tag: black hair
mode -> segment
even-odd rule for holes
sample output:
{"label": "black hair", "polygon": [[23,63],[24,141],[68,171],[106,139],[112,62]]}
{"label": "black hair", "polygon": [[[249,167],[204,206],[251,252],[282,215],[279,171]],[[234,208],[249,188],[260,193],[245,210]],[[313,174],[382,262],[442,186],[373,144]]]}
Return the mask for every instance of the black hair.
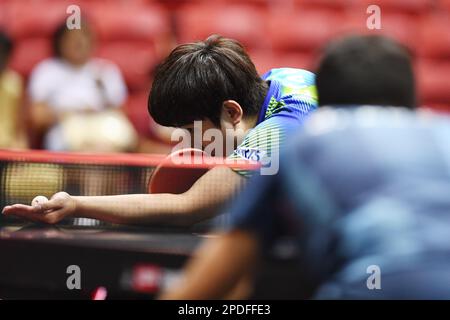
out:
{"label": "black hair", "polygon": [[0,71],[3,71],[2,70],[7,63],[13,49],[13,43],[10,37],[5,33],[1,31],[0,32]]}
{"label": "black hair", "polygon": [[149,97],[148,108],[150,114],[157,123],[164,126],[174,126],[179,127],[191,123],[196,120],[208,119],[219,127],[221,107],[225,100],[234,100],[240,104],[244,112],[244,116],[256,115],[264,101],[267,89],[267,84],[258,74],[253,63],[242,45],[237,41],[216,35],[212,35],[204,41],[184,44],[175,48],[157,69]]}
{"label": "black hair", "polygon": [[[53,33],[52,40],[52,47],[53,55],[54,57],[61,58],[62,54],[61,49],[61,44],[62,40],[66,34],[68,32],[72,30],[68,28],[67,27],[66,21],[62,21],[57,27]],[[89,27],[87,23],[85,18],[83,18],[83,20],[81,24],[81,28],[89,31]]]}
{"label": "black hair", "polygon": [[319,101],[319,105],[367,105],[400,106],[412,109],[416,107],[416,95],[414,75],[410,55],[407,49],[393,40],[383,36],[374,35],[370,36],[351,36],[332,42],[325,50],[317,71],[316,79]]}

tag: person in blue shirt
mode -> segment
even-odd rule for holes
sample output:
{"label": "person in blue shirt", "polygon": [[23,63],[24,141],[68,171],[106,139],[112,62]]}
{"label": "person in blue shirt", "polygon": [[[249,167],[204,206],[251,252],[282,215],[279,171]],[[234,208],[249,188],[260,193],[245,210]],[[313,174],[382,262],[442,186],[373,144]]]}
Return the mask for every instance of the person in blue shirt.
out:
{"label": "person in blue shirt", "polygon": [[391,40],[377,36],[356,36],[334,41],[325,52],[317,72],[317,86],[320,108],[306,121],[304,125],[290,140],[282,154],[280,172],[274,176],[256,176],[231,208],[231,223],[223,235],[206,243],[187,267],[184,278],[179,285],[170,288],[160,297],[166,299],[184,299],[239,298],[248,297],[250,291],[248,278],[256,269],[259,261],[284,237],[292,238],[299,252],[298,268],[313,290],[310,298],[323,299],[450,299],[450,261],[450,148],[450,117],[421,111],[414,111],[416,103],[413,74],[409,55],[405,49]]}
{"label": "person in blue shirt", "polygon": [[[266,175],[275,174],[279,168],[279,150],[289,136],[317,106],[317,97],[314,84],[314,74],[305,70],[287,68],[271,70],[263,78],[258,74],[252,61],[240,43],[214,34],[204,41],[180,45],[173,50],[157,70],[150,94],[148,109],[155,122],[161,125],[181,128],[190,132],[192,139],[181,139],[183,147],[190,147],[193,139],[193,147],[204,149],[208,155],[227,157],[231,160],[253,160],[261,163],[260,173]],[[72,196],[64,192],[56,193],[48,203],[35,207],[18,204],[5,207],[3,213],[48,223],[56,223],[67,217],[84,217],[125,224],[155,224],[188,226],[217,215],[221,206],[229,201],[246,182],[251,172],[234,167],[218,166],[211,169],[195,182],[189,190],[181,194],[157,194],[125,195],[102,197]],[[212,138],[211,132],[217,135]]]}

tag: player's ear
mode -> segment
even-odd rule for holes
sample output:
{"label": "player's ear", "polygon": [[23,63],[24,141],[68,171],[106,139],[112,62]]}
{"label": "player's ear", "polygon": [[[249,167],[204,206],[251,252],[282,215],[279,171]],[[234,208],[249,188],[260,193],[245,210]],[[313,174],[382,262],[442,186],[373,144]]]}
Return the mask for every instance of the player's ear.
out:
{"label": "player's ear", "polygon": [[222,119],[226,119],[229,122],[234,125],[236,125],[241,122],[242,119],[244,115],[243,110],[239,103],[233,100],[227,100],[223,102],[221,115]]}

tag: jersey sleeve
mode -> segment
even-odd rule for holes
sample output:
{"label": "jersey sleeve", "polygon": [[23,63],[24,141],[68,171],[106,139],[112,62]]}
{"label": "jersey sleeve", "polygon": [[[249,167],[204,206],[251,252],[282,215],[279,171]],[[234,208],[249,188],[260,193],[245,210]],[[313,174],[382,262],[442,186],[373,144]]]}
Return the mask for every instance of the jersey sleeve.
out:
{"label": "jersey sleeve", "polygon": [[[275,118],[263,122],[251,130],[247,135],[242,142],[229,158],[231,160],[248,160],[261,163],[262,167],[269,168],[272,164],[276,165],[279,159],[278,157],[280,145],[285,138],[286,132],[286,128]],[[249,177],[253,175],[254,171],[235,169],[236,172],[245,177]]]}
{"label": "jersey sleeve", "polygon": [[[248,160],[261,163],[261,167],[258,172],[262,175],[272,175],[277,173],[279,169],[279,154],[290,133],[295,131],[300,125],[299,119],[295,116],[288,113],[278,115],[270,118],[262,122],[250,131],[241,143],[229,158],[231,160]],[[235,172],[247,178],[254,175],[255,171],[235,169]]]}
{"label": "jersey sleeve", "polygon": [[[259,172],[263,175],[272,175],[277,173],[279,168],[279,154],[280,150],[288,138],[289,134],[299,128],[304,120],[309,114],[313,110],[317,108],[317,96],[314,83],[315,77],[313,73],[305,70],[289,68],[282,68],[278,69],[273,69],[262,77],[264,79],[272,81],[271,86],[276,88],[267,104],[263,120],[254,128],[250,131],[234,152],[228,159],[233,160],[244,159],[259,162],[262,166]],[[252,176],[255,172],[244,170],[234,170],[238,173],[246,177]]]}

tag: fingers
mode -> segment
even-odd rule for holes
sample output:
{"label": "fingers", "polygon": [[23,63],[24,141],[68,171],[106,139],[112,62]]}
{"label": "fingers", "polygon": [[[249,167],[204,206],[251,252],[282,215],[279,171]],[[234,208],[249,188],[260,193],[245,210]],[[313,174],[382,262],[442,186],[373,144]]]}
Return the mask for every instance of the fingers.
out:
{"label": "fingers", "polygon": [[15,204],[15,205],[8,206],[3,209],[2,213],[6,215],[13,215],[21,218],[28,219],[34,221],[38,221],[43,222],[43,217],[44,217],[42,209],[36,207],[19,204]]}
{"label": "fingers", "polygon": [[64,216],[64,210],[61,209],[57,210],[46,210],[37,206],[29,206],[20,204],[16,204],[11,206],[7,206],[3,209],[2,213],[6,215],[13,215],[21,218],[26,219],[37,222],[47,223],[50,224],[54,224],[60,221]]}
{"label": "fingers", "polygon": [[2,210],[2,214],[5,214],[5,210],[6,211],[10,210],[11,206],[5,206]]}
{"label": "fingers", "polygon": [[55,224],[61,221],[65,216],[65,214],[64,209],[59,209],[61,210],[52,211],[44,214],[43,218],[44,219],[40,221],[50,224]]}
{"label": "fingers", "polygon": [[68,193],[64,192],[58,192],[51,197],[49,201],[44,204],[43,207],[44,210],[56,210],[64,207],[70,199],[70,195]]}
{"label": "fingers", "polygon": [[62,206],[61,199],[53,197],[48,201],[37,206],[38,207],[45,211],[52,210],[57,210],[61,208]]}
{"label": "fingers", "polygon": [[40,208],[37,206],[31,206],[20,204],[15,204],[13,205],[7,206],[3,209],[3,213],[5,214],[9,214],[18,212],[31,213],[35,213],[42,212],[41,208]]}
{"label": "fingers", "polygon": [[70,205],[70,195],[64,192],[61,192],[54,194],[48,202],[42,203],[32,206],[25,205],[21,204],[10,205],[3,208],[2,213],[6,215],[13,215],[17,216],[21,218],[28,219],[34,221],[52,224],[56,223],[62,220],[65,216],[69,214]]}

